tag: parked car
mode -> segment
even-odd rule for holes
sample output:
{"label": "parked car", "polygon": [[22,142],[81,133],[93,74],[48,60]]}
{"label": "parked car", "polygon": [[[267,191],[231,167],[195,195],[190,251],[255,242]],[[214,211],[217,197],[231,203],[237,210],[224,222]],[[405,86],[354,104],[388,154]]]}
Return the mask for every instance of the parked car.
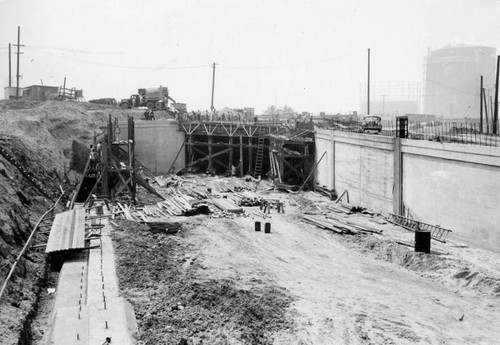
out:
{"label": "parked car", "polygon": [[374,116],[370,115],[364,117],[362,123],[362,131],[365,132],[375,132],[380,133],[382,129],[382,125],[381,118],[380,116]]}

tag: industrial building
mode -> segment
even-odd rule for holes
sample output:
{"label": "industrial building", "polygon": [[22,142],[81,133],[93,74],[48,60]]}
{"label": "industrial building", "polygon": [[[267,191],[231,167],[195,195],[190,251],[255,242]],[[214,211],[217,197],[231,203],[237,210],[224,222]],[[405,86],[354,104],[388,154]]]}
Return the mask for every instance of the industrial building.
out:
{"label": "industrial building", "polygon": [[[392,116],[403,115],[409,113],[420,113],[421,85],[419,82],[411,81],[384,81],[380,82],[370,83],[370,114],[375,115],[388,115]],[[361,113],[367,112],[367,84],[365,83],[360,85],[360,109]]]}
{"label": "industrial building", "polygon": [[448,119],[464,118],[472,116],[477,117],[480,110],[480,76],[484,76],[485,89],[493,89],[496,55],[496,49],[491,47],[463,45],[453,45],[434,50],[429,50],[428,55],[425,59],[425,82],[424,113],[429,114],[435,114],[440,117]]}

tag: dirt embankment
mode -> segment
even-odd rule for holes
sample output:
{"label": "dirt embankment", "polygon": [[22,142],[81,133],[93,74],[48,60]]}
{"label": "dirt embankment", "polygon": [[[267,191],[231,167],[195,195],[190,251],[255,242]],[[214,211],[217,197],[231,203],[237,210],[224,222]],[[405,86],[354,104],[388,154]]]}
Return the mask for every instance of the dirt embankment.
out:
{"label": "dirt embankment", "polygon": [[[82,165],[81,160],[86,161],[88,148],[95,134],[105,125],[109,115],[124,119],[128,112],[120,109],[86,103],[52,102],[0,101],[0,200],[0,280],[2,284],[11,267],[26,241],[38,217],[48,208],[59,193],[59,185],[69,188],[77,182]],[[42,286],[45,278],[44,254],[31,249],[19,263],[4,295],[0,301],[0,344],[13,344],[24,343],[19,336],[25,332],[24,328],[36,304],[38,289]],[[45,243],[46,235],[38,235],[33,244]]]}
{"label": "dirt embankment", "polygon": [[[272,334],[281,330],[293,327],[293,323],[285,314],[292,301],[292,297],[284,289],[269,285],[261,288],[243,289],[239,287],[230,279],[218,280],[203,275],[204,268],[190,252],[190,248],[181,237],[151,233],[146,226],[139,226],[134,222],[121,221],[119,229],[112,234],[118,259],[117,266],[121,289],[125,296],[134,306],[140,329],[139,342],[145,344],[178,344],[182,338],[189,339],[189,344],[273,344]],[[185,223],[185,234],[200,225],[203,215],[191,219]]]}

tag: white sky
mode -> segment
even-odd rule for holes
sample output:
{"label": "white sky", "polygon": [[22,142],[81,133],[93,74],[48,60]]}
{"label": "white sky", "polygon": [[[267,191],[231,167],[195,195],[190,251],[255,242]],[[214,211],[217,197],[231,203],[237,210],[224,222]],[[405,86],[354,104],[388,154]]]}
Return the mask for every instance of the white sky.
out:
{"label": "white sky", "polygon": [[[429,47],[433,49],[457,43],[492,46],[500,53],[500,0],[272,0],[233,1],[227,0],[147,0],[143,1],[117,0],[0,0],[0,86],[8,86],[8,43],[17,43],[17,27],[21,25],[21,44],[25,45],[21,59],[21,86],[39,84],[61,86],[67,76],[67,86],[83,89],[86,100],[105,97],[126,98],[140,87],[167,86],[175,101],[187,103],[189,109],[206,109],[210,108],[212,68],[210,63],[217,62],[215,85],[215,107],[255,107],[258,113],[273,104],[280,107],[286,104],[298,111],[345,112],[359,108],[359,85],[367,80],[367,48],[371,49],[371,81],[422,81],[423,59]],[[12,74],[15,87],[16,58],[13,54]]]}

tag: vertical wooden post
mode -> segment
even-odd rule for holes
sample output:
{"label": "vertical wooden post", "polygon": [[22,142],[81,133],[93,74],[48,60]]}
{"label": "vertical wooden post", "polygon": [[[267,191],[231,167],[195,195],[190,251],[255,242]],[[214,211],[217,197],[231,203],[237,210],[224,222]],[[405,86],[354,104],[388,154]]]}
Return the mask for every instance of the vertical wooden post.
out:
{"label": "vertical wooden post", "polygon": [[252,138],[251,133],[250,136],[248,138],[248,163],[249,161],[248,168],[248,173],[251,174],[252,174],[252,152]]}
{"label": "vertical wooden post", "polygon": [[231,134],[229,137],[229,149],[230,147],[229,156],[229,160],[228,165],[230,170],[232,170],[233,160],[233,137]]}
{"label": "vertical wooden post", "polygon": [[212,173],[212,167],[213,169],[212,160],[212,135],[210,134],[208,134],[208,152],[209,156],[208,163],[208,169],[209,173]]}
{"label": "vertical wooden post", "polygon": [[403,170],[402,157],[401,142],[401,138],[395,136],[394,140],[393,149],[394,158],[393,165],[393,182],[394,186],[393,191],[393,210],[394,214],[399,215],[404,215],[403,196]]}
{"label": "vertical wooden post", "polygon": [[102,143],[101,150],[101,167],[103,176],[102,177],[102,193],[104,197],[109,197],[108,176],[108,153],[109,139],[107,142],[106,140]]}
{"label": "vertical wooden post", "polygon": [[115,136],[112,118],[111,114],[109,114],[107,139],[106,152],[106,162],[105,173],[103,177],[103,190],[107,190],[107,194],[110,198],[113,203],[114,201],[114,197],[109,189],[109,167],[111,166],[110,162],[111,158],[112,147],[114,139],[114,134]]}
{"label": "vertical wooden post", "polygon": [[498,58],[497,59],[496,79],[495,88],[494,109],[492,116],[493,116],[493,125],[492,123],[493,134],[499,134],[498,131],[498,112],[499,86],[500,66],[500,55],[496,57]]}
{"label": "vertical wooden post", "polygon": [[136,200],[135,196],[136,192],[136,182],[134,174],[135,174],[135,136],[134,119],[131,115],[128,118],[128,132],[129,154],[129,165],[131,169],[130,172],[131,178],[132,176],[131,183],[132,201],[135,206]]}
{"label": "vertical wooden post", "polygon": [[481,74],[480,79],[480,133],[483,133],[483,77]]}
{"label": "vertical wooden post", "polygon": [[187,164],[192,163],[193,161],[193,149],[192,147],[193,143],[193,139],[191,134],[186,134],[188,138],[187,139],[187,154],[188,156],[186,162],[187,160]]}
{"label": "vertical wooden post", "polygon": [[239,140],[240,138],[240,177],[243,177],[244,163],[243,156],[243,138],[240,134]]}

